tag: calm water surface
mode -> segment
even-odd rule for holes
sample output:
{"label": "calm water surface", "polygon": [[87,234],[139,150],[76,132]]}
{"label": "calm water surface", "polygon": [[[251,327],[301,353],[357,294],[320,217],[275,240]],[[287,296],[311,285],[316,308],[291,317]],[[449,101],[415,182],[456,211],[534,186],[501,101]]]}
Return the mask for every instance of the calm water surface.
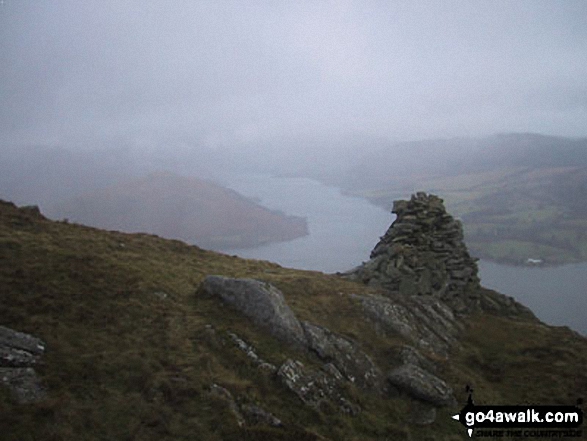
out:
{"label": "calm water surface", "polygon": [[[320,271],[330,273],[349,269],[368,259],[371,250],[396,216],[359,198],[344,196],[337,188],[329,187],[311,179],[274,177],[267,175],[230,175],[220,179],[223,184],[249,197],[257,198],[263,206],[289,214],[303,216],[308,219],[309,235],[289,242],[274,243],[251,249],[226,251],[247,258],[269,260],[287,267]],[[576,264],[553,268],[525,267],[513,267],[480,260],[479,267],[482,284],[514,298],[532,309],[537,316],[548,324],[566,325],[587,336],[587,264]]]}

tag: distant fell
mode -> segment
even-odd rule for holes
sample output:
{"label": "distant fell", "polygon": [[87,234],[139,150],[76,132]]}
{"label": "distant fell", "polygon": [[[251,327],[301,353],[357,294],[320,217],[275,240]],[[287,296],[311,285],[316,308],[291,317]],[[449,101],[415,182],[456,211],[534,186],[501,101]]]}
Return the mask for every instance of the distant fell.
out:
{"label": "distant fell", "polygon": [[55,205],[48,210],[48,216],[57,219],[66,219],[70,221],[100,228],[128,232],[139,232],[155,234],[166,238],[179,239],[205,248],[217,250],[251,247],[270,242],[289,240],[308,234],[305,218],[287,215],[266,208],[230,189],[225,188],[212,182],[191,177],[187,178],[167,172],[157,172],[141,178],[133,179],[102,189],[88,192]]}
{"label": "distant fell", "polygon": [[350,190],[360,188],[364,189],[385,186],[398,180],[405,181],[406,176],[415,179],[419,177],[449,176],[493,170],[505,167],[525,167],[534,168],[576,166],[587,166],[587,138],[572,138],[549,136],[531,133],[498,134],[481,138],[461,138],[425,140],[390,144],[382,147],[365,155],[351,167],[330,182]]}

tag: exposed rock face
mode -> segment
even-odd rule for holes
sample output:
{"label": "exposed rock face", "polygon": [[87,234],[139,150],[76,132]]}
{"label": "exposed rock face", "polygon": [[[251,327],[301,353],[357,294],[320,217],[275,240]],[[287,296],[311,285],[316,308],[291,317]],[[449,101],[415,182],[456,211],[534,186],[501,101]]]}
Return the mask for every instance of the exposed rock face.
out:
{"label": "exposed rock face", "polygon": [[331,362],[346,379],[365,389],[377,390],[381,390],[382,379],[382,375],[369,356],[359,349],[358,345],[350,340],[338,335],[323,327],[303,321],[302,325],[306,334],[309,348],[317,354],[322,360]]}
{"label": "exposed rock face", "polygon": [[18,332],[2,326],[0,326],[0,383],[6,386],[11,392],[14,398],[20,403],[25,403],[37,401],[43,399],[45,394],[35,371],[32,366],[37,364],[45,349],[45,343],[41,340],[28,334]]}
{"label": "exposed rock face", "polygon": [[423,296],[411,297],[399,295],[392,295],[388,297],[378,296],[363,296],[355,295],[354,298],[360,300],[366,315],[377,330],[381,332],[401,335],[409,340],[417,347],[443,357],[447,356],[449,350],[457,341],[457,336],[462,326],[456,319],[451,309],[438,299]]}
{"label": "exposed rock face", "polygon": [[392,291],[407,295],[427,295],[441,299],[457,312],[466,312],[475,308],[479,302],[477,291],[479,287],[478,269],[475,260],[470,256],[464,243],[461,223],[446,212],[442,199],[436,196],[419,192],[408,201],[403,200],[395,201],[392,211],[398,216],[371,253],[370,260],[348,273],[352,277],[372,286],[380,286]]}
{"label": "exposed rock face", "polygon": [[[320,369],[310,368],[293,358],[285,361],[277,370],[276,377],[306,405],[319,408],[326,402],[336,405],[344,414],[355,415],[360,412],[360,406],[345,395],[345,383],[351,383],[362,389],[378,394],[401,391],[409,397],[414,407],[414,420],[420,424],[428,424],[435,419],[436,412],[435,407],[453,404],[452,391],[445,382],[432,373],[436,369],[434,363],[420,353],[418,348],[430,355],[446,357],[450,347],[456,343],[456,337],[461,328],[452,310],[439,299],[429,296],[409,296],[398,294],[387,296],[353,296],[359,300],[370,322],[381,331],[398,334],[409,340],[414,346],[399,346],[386,369],[393,368],[386,378],[381,370],[356,342],[319,325],[307,322],[299,322],[287,304],[282,293],[269,284],[249,279],[234,279],[209,275],[202,284],[200,291],[216,296],[231,305],[275,336],[315,355],[324,363]],[[271,367],[270,372],[275,372],[276,367],[263,361],[254,348],[235,334],[229,333],[231,340],[245,353],[252,363],[259,366],[267,365]]]}
{"label": "exposed rock face", "polygon": [[359,406],[349,401],[340,391],[340,385],[344,381],[344,377],[336,367],[331,364],[327,364],[323,366],[322,370],[314,371],[308,369],[300,361],[289,359],[278,369],[277,376],[287,388],[297,395],[304,403],[310,406],[319,408],[324,403],[328,401],[332,402],[338,405],[340,410],[344,413],[355,415],[360,412]]}
{"label": "exposed rock face", "polygon": [[7,367],[27,367],[36,364],[40,357],[43,353],[45,348],[45,343],[39,339],[28,334],[18,332],[2,326],[0,326],[0,366]]}
{"label": "exposed rock face", "polygon": [[300,344],[305,344],[305,335],[300,323],[285,301],[282,293],[276,288],[269,284],[254,279],[238,279],[219,276],[207,276],[201,286],[201,290],[206,294],[219,297],[225,302],[252,319],[258,325],[267,328],[271,334],[284,341]]}
{"label": "exposed rock face", "polygon": [[271,372],[275,372],[278,368],[272,364],[267,362],[260,358],[256,352],[255,348],[250,345],[243,340],[231,331],[228,335],[238,348],[245,353],[250,360],[260,369],[264,371]]}
{"label": "exposed rock face", "polygon": [[271,413],[256,405],[252,404],[245,404],[239,405],[230,392],[225,388],[216,384],[212,384],[210,391],[211,394],[226,402],[227,406],[234,417],[236,422],[239,427],[243,427],[246,425],[256,425],[261,424],[276,427],[282,427],[283,423]]}
{"label": "exposed rock face", "polygon": [[256,405],[250,404],[245,404],[241,406],[241,410],[247,420],[248,423],[254,425],[258,424],[262,424],[274,427],[282,427],[283,423],[277,418],[272,414],[264,409]]}
{"label": "exposed rock face", "polygon": [[[368,355],[364,353],[356,342],[335,333],[324,327],[306,322],[300,323],[285,301],[283,294],[276,288],[269,284],[250,279],[235,279],[217,276],[207,276],[201,285],[200,292],[219,297],[259,325],[265,327],[272,335],[301,349],[310,351],[325,363],[320,371],[307,370],[300,361],[288,360],[277,371],[277,377],[306,404],[319,407],[324,401],[331,401],[338,405],[343,412],[357,414],[360,409],[343,396],[339,390],[342,383],[347,381],[361,388],[381,393],[385,388],[384,376]],[[270,372],[274,372],[276,367],[263,361],[253,348],[235,334],[229,333],[231,340],[250,358],[253,363]]]}

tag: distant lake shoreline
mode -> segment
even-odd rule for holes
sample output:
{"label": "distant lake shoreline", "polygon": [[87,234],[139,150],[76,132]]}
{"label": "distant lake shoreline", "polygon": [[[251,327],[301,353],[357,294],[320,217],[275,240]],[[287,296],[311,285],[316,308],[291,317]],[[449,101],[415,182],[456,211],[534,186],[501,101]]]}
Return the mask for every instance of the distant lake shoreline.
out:
{"label": "distant lake shoreline", "polygon": [[[248,197],[256,197],[268,208],[282,211],[288,215],[305,216],[308,221],[309,235],[286,242],[273,243],[250,249],[234,249],[223,252],[247,258],[268,260],[287,267],[333,273],[350,269],[369,259],[369,254],[379,239],[395,219],[394,215],[362,198],[345,195],[338,189],[308,178],[283,177],[256,174],[252,175],[232,175],[223,177],[222,184],[239,192]],[[535,265],[507,265],[480,259],[479,266],[482,285],[513,297],[530,308],[542,320],[551,325],[567,325],[587,336],[587,287],[587,263],[571,264],[559,266]]]}

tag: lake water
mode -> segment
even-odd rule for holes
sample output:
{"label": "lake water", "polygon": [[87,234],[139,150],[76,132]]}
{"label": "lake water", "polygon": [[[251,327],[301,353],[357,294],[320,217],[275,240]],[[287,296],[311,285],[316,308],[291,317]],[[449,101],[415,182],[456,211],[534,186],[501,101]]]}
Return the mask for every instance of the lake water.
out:
{"label": "lake water", "polygon": [[[257,198],[261,204],[271,209],[280,210],[287,214],[303,216],[308,220],[309,235],[292,241],[268,244],[254,249],[230,250],[225,252],[248,258],[268,260],[287,267],[320,271],[330,273],[347,270],[367,260],[372,249],[396,217],[361,198],[345,196],[337,189],[307,178],[275,177],[264,175],[230,175],[220,178],[222,184],[248,197]],[[587,264],[575,264],[552,268],[526,267],[513,267],[480,260],[479,266],[482,285],[515,298],[528,307],[542,320],[552,325],[566,325],[587,336]]]}

